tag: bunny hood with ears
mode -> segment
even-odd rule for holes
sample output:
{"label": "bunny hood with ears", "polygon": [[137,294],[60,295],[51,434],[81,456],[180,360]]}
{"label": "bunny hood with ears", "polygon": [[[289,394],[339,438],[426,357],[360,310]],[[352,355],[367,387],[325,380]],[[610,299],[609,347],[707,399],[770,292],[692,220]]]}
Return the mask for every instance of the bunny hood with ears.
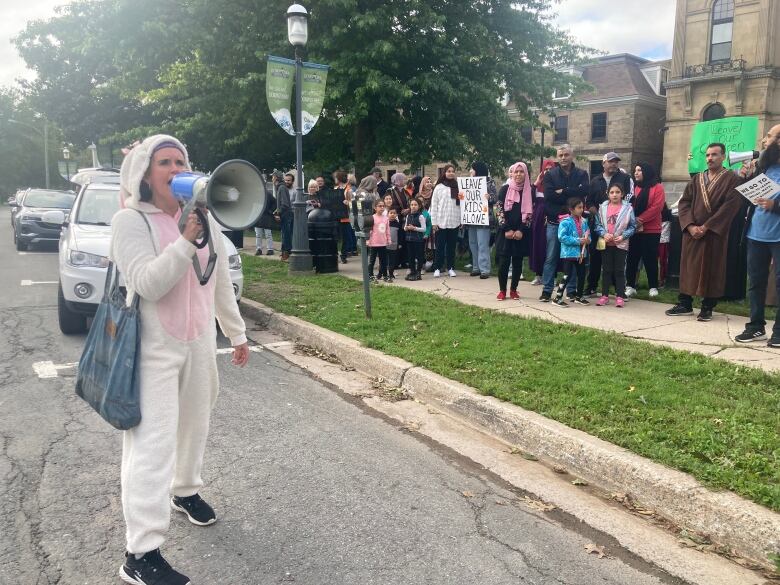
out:
{"label": "bunny hood with ears", "polygon": [[137,143],[127,152],[120,169],[120,193],[123,206],[135,208],[141,203],[140,184],[149,167],[154,152],[162,148],[171,147],[179,149],[184,156],[186,167],[190,171],[190,165],[186,147],[177,139],[169,135],[160,134],[147,137],[143,142]]}

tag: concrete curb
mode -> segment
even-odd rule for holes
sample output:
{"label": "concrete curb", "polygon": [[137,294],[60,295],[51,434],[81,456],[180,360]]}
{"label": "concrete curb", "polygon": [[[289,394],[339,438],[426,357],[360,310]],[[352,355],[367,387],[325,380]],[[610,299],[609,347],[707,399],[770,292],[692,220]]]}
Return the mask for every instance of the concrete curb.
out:
{"label": "concrete curb", "polygon": [[570,472],[607,491],[624,493],[678,525],[708,536],[712,540],[768,568],[772,568],[767,554],[780,551],[780,515],[729,492],[712,492],[689,475],[653,462],[612,444],[495,398],[482,395],[472,388],[413,365],[405,361],[362,346],[359,342],[299,319],[278,313],[251,300],[241,300],[242,313],[285,337],[334,355],[346,365],[370,376],[382,376],[388,383],[403,387],[417,399],[548,462],[565,467]]}

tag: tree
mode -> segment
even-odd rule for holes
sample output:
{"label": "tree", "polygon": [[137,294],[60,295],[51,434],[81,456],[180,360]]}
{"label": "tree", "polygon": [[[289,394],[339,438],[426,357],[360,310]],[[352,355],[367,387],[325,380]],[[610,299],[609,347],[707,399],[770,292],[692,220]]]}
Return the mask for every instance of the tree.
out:
{"label": "tree", "polygon": [[[362,177],[378,159],[401,159],[416,167],[438,160],[482,159],[492,166],[504,166],[531,151],[520,138],[520,122],[512,122],[501,102],[509,96],[527,124],[550,103],[553,92],[570,93],[581,81],[555,70],[556,66],[580,61],[588,51],[554,28],[543,14],[553,0],[321,0],[312,6],[306,59],[331,65],[324,110],[316,129],[304,139],[305,158],[314,169],[352,161]],[[265,55],[291,56],[284,17],[289,1],[271,0],[100,0],[72,4],[53,20],[31,23],[16,41],[21,52],[40,77],[26,89],[33,100],[62,126],[71,142],[98,136],[127,141],[161,129],[178,135],[186,142],[196,164],[209,169],[228,157],[248,158],[262,168],[292,166],[295,142],[272,121],[265,99]]]}

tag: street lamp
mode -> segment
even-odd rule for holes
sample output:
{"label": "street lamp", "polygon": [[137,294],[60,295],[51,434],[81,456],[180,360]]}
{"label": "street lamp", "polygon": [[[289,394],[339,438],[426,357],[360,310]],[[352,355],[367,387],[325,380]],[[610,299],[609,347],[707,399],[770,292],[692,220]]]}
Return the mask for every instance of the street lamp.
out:
{"label": "street lamp", "polygon": [[293,4],[287,10],[288,40],[295,48],[295,90],[296,124],[295,122],[297,187],[295,200],[292,205],[294,214],[293,225],[293,244],[289,261],[289,274],[301,274],[310,273],[312,269],[312,259],[308,243],[306,204],[303,193],[302,150],[302,127],[303,123],[302,108],[302,60],[298,50],[306,45],[308,37],[308,14],[305,8],[298,4]]}
{"label": "street lamp", "polygon": [[65,161],[66,167],[66,176],[68,181],[70,181],[69,165],[70,153],[69,149],[68,149],[67,145],[65,145],[62,150],[62,154]]}
{"label": "street lamp", "polygon": [[46,118],[43,118],[43,132],[34,126],[30,124],[16,120],[10,119],[6,120],[10,123],[26,126],[41,135],[43,139],[44,151],[45,183],[45,189],[50,189],[50,178],[48,160],[49,160],[48,153],[48,122]]}

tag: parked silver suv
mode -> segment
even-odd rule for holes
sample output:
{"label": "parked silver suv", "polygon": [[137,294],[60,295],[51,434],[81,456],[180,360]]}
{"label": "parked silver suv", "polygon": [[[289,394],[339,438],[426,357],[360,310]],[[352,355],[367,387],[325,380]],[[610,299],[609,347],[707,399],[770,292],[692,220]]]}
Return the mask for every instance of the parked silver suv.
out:
{"label": "parked silver suv", "polygon": [[13,217],[13,228],[14,242],[18,251],[25,251],[30,244],[42,242],[55,242],[59,240],[61,228],[59,224],[53,224],[46,221],[45,214],[50,211],[61,211],[66,220],[74,203],[76,196],[75,192],[43,189],[28,189],[23,195],[20,203],[17,199],[16,207]]}

